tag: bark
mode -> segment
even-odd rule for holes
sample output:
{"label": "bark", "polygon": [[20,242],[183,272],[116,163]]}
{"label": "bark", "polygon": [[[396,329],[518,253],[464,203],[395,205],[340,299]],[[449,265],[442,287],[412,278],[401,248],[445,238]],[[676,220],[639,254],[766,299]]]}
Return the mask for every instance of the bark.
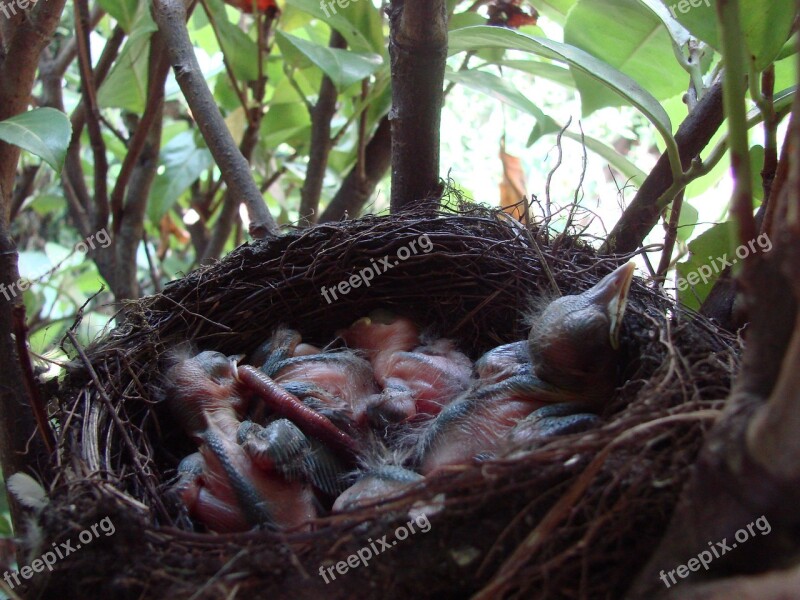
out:
{"label": "bark", "polygon": [[380,121],[372,139],[366,144],[363,179],[358,164],[354,165],[345,178],[336,194],[320,217],[319,222],[322,223],[340,220],[346,216],[353,219],[360,214],[364,206],[374,192],[376,187],[386,174],[391,162],[391,125],[387,116]]}
{"label": "bark", "polygon": [[220,169],[226,184],[233,194],[241,199],[247,206],[251,221],[250,234],[255,238],[264,238],[278,234],[278,227],[268,210],[265,202],[253,179],[249,165],[237,147],[227,127],[216,103],[206,83],[191,44],[186,26],[186,10],[181,0],[155,0],[153,6],[155,19],[165,38],[170,60],[175,72],[176,79],[192,111],[193,115],[211,153]]}
{"label": "bark", "polygon": [[435,209],[438,205],[442,190],[439,177],[440,155],[440,128],[445,64],[447,52],[447,14],[445,0],[392,0],[388,12],[390,23],[390,37],[389,48],[391,60],[392,90],[392,107],[390,113],[392,128],[392,185],[390,209],[394,213],[409,209],[425,207]]}
{"label": "bark", "polygon": [[[666,151],[659,159],[630,204],[612,230],[600,251],[601,254],[627,254],[637,250],[647,235],[657,223],[664,207],[658,206],[658,200],[670,186],[673,180],[668,156]],[[680,126],[675,136],[684,170],[688,168],[692,162],[706,146],[722,124],[724,118],[721,82],[711,87],[695,108]]]}
{"label": "bark", "polygon": [[[3,376],[0,388],[0,461],[6,477],[16,472],[33,470],[46,459],[40,439],[35,434],[35,422],[24,384],[12,334],[14,305],[22,302],[20,292],[15,295],[0,293],[0,362],[3,366]],[[31,101],[31,94],[40,56],[58,24],[66,0],[51,0],[40,3],[26,13],[19,11],[16,17],[9,19],[0,19],[3,45],[0,49],[0,121],[27,111]],[[20,149],[0,141],[0,286],[0,290],[10,289],[19,279],[17,249],[10,232],[10,218],[14,187]],[[20,526],[21,516],[17,503],[11,498],[11,517],[16,528]]]}
{"label": "bark", "polygon": [[[335,85],[329,77],[323,75],[318,99],[311,113],[311,130],[310,153],[306,177],[301,192],[301,201],[299,213],[300,223],[307,226],[317,222],[319,202],[330,153],[333,146],[331,136],[331,121],[336,111],[336,103],[338,95]],[[331,35],[329,44],[331,48],[342,48],[346,46],[344,38],[335,29]]]}

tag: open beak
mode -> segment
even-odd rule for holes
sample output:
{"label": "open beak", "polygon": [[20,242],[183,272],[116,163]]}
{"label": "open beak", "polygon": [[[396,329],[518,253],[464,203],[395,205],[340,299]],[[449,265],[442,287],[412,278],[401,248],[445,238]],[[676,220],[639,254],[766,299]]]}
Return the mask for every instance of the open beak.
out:
{"label": "open beak", "polygon": [[619,333],[627,303],[628,294],[632,281],[635,266],[634,262],[628,262],[603,278],[592,290],[592,300],[605,309],[610,319],[610,339],[613,349],[619,349]]}

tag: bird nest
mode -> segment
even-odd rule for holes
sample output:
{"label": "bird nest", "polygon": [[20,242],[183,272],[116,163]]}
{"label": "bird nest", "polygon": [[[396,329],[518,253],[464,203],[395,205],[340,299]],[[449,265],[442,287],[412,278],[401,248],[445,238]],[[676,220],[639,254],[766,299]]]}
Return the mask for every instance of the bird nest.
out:
{"label": "bird nest", "polygon": [[[662,535],[703,440],[729,390],[739,353],[735,341],[636,280],[632,287],[622,331],[620,387],[602,412],[602,425],[587,432],[556,437],[521,456],[464,466],[356,511],[319,517],[309,530],[295,532],[260,529],[234,534],[215,534],[196,529],[167,493],[180,459],[195,449],[163,401],[165,355],[188,340],[199,350],[214,349],[229,355],[251,353],[281,323],[298,330],[310,343],[325,344],[338,329],[378,308],[388,308],[453,339],[473,360],[492,347],[527,337],[524,314],[533,299],[558,287],[562,295],[586,290],[617,265],[572,237],[549,243],[494,213],[474,210],[451,215],[370,217],[288,233],[279,239],[243,245],[217,264],[203,267],[168,285],[161,293],[127,305],[120,325],[77,356],[59,391],[55,418],[60,442],[49,504],[39,518],[46,550],[109,517],[114,534],[101,534],[58,562],[53,573],[31,581],[45,597],[196,598],[439,597],[620,598]],[[370,282],[328,303],[322,293],[383,256],[404,258]],[[376,550],[368,561],[351,559],[346,573],[322,579],[319,569],[347,561],[365,548]],[[431,239],[432,252],[402,252],[423,235]],[[430,525],[422,531],[421,513]]]}

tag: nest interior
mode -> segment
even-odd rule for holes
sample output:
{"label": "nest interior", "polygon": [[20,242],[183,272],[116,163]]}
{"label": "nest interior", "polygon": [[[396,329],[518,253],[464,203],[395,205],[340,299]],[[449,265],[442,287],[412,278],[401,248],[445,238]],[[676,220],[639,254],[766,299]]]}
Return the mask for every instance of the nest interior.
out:
{"label": "nest interior", "polygon": [[[621,387],[606,407],[601,428],[557,438],[519,457],[467,466],[372,507],[318,519],[311,532],[254,531],[220,536],[195,530],[166,492],[179,460],[194,448],[165,407],[161,390],[167,353],[189,341],[195,349],[239,354],[252,352],[281,323],[299,330],[307,341],[325,344],[336,330],[377,308],[390,308],[454,340],[474,359],[491,347],[526,337],[523,314],[535,297],[552,293],[551,274],[563,294],[585,291],[619,263],[601,258],[579,240],[564,237],[559,244],[537,243],[531,233],[483,210],[452,215],[369,217],[286,234],[275,240],[244,245],[218,263],[200,269],[168,285],[162,293],[127,305],[122,323],[84,351],[88,360],[75,360],[58,393],[56,419],[60,444],[50,504],[40,519],[47,543],[63,541],[108,515],[116,526],[113,536],[99,538],[58,563],[56,570],[39,584],[42,597],[112,592],[117,597],[463,597],[620,598],[660,539],[701,443],[729,389],[738,358],[737,342],[697,316],[678,309],[663,295],[634,280],[622,332]],[[327,584],[318,573],[401,526],[421,510],[427,513],[431,529],[409,537]],[[386,256],[395,257],[415,240],[417,250],[363,286],[328,304],[321,292]],[[432,251],[420,251],[419,238],[428,237]]]}

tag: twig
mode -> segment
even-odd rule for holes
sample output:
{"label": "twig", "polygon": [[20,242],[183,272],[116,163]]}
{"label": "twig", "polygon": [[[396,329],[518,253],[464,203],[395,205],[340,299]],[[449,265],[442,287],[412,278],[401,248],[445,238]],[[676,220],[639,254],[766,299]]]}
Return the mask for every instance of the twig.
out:
{"label": "twig", "polygon": [[181,0],[154,0],[153,6],[156,21],[165,38],[171,63],[175,71],[175,77],[185,96],[207,145],[220,169],[227,185],[233,195],[241,199],[247,207],[251,219],[250,233],[255,239],[278,235],[278,226],[269,212],[250,171],[250,166],[236,146],[204,78],[189,38],[186,26],[186,12]]}
{"label": "twig", "polygon": [[52,454],[55,448],[55,442],[52,430],[49,426],[46,406],[41,396],[36,380],[27,345],[27,329],[25,323],[25,307],[21,304],[16,304],[13,310],[13,326],[18,359],[32,412],[35,418],[38,430],[48,452]]}

